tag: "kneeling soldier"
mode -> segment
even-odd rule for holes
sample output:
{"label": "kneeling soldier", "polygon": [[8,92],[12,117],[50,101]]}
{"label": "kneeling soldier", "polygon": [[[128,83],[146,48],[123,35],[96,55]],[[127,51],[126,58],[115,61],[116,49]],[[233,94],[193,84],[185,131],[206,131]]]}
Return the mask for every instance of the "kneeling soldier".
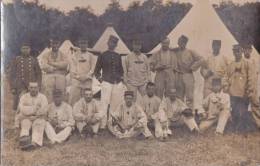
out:
{"label": "kneeling soldier", "polygon": [[229,94],[222,92],[221,82],[221,78],[216,78],[212,79],[212,93],[211,93],[205,98],[203,102],[203,106],[206,111],[205,113],[206,117],[206,119],[205,120],[201,122],[199,126],[201,131],[204,131],[214,124],[217,123],[216,134],[223,134],[226,124],[230,116],[230,112],[231,108],[230,103],[230,98]]}
{"label": "kneeling soldier", "polygon": [[134,102],[134,92],[132,91],[126,91],[124,97],[125,95],[124,99],[125,101],[118,106],[115,112],[109,114],[112,118],[112,122],[109,122],[109,128],[113,135],[114,134],[116,137],[121,138],[128,138],[138,136],[142,134],[147,138],[152,138],[152,135],[150,131],[147,126],[147,118],[142,108]]}
{"label": "kneeling soldier", "polygon": [[[46,122],[44,118],[45,118],[46,114],[46,107],[48,103],[47,99],[43,94],[39,93],[39,89],[38,84],[37,82],[30,82],[29,85],[29,92],[23,95],[22,96],[19,103],[18,108],[19,112],[17,116],[16,123],[21,126],[20,139],[20,145],[22,150],[28,150],[37,146],[42,146],[43,142],[43,137],[45,124]],[[32,138],[30,138],[30,129],[32,129]]]}
{"label": "kneeling soldier", "polygon": [[68,104],[64,102],[63,101],[63,95],[62,90],[56,89],[54,90],[53,91],[53,96],[54,102],[48,106],[48,121],[46,124],[45,131],[47,136],[50,140],[52,144],[57,143],[61,143],[65,141],[70,136],[72,131],[74,127],[75,122],[73,118],[72,111],[72,107]]}
{"label": "kneeling soldier", "polygon": [[191,131],[199,131],[199,129],[196,122],[191,110],[182,100],[177,98],[177,94],[175,89],[171,89],[168,94],[166,98],[163,99],[159,108],[159,119],[161,123],[162,132],[163,138],[167,138],[167,136],[172,134],[172,132],[169,126],[173,126],[185,123]]}
{"label": "kneeling soldier", "polygon": [[102,112],[99,110],[97,101],[94,100],[92,90],[88,88],[85,88],[83,94],[84,97],[82,98],[77,102],[75,104],[73,108],[73,115],[76,122],[76,126],[81,136],[85,136],[83,134],[84,129],[87,133],[85,134],[91,134],[87,132],[92,132],[92,135],[93,133],[95,137],[98,132],[101,120],[103,117]]}
{"label": "kneeling soldier", "polygon": [[142,104],[143,109],[146,114],[148,121],[148,127],[150,128],[154,127],[155,129],[155,137],[159,138],[161,133],[160,126],[159,126],[160,124],[158,116],[159,112],[159,108],[161,101],[161,99],[155,95],[155,84],[151,82],[148,82],[146,88],[146,95],[143,97],[141,106]]}

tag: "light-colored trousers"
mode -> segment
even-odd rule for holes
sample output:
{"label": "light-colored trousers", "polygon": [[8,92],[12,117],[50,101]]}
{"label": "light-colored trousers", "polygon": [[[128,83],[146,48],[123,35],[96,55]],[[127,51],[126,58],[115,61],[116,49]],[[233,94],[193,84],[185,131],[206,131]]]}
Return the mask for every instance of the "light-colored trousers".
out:
{"label": "light-colored trousers", "polygon": [[72,127],[70,126],[65,127],[64,129],[57,133],[56,132],[52,125],[48,122],[46,123],[45,132],[48,138],[51,142],[52,143],[61,143],[65,141],[71,134],[72,130]]}
{"label": "light-colored trousers", "polygon": [[45,78],[43,83],[42,81],[43,87],[43,93],[47,98],[49,103],[51,103],[53,100],[53,95],[52,97],[53,93],[52,95],[54,89],[58,89],[62,90],[64,95],[65,95],[66,85],[66,76],[61,74],[45,74]]}
{"label": "light-colored trousers", "polygon": [[204,131],[211,127],[213,125],[217,123],[216,132],[223,134],[226,126],[227,122],[231,115],[229,110],[224,110],[220,112],[219,115],[215,116],[216,117],[211,117],[205,120],[200,123],[199,127],[201,131]]}
{"label": "light-colored trousers", "polygon": [[162,99],[165,93],[166,92],[173,88],[175,88],[175,83],[174,79],[175,77],[173,72],[169,70],[164,70],[166,71],[157,71],[156,73],[154,82],[156,86],[156,95]]}
{"label": "light-colored trousers", "polygon": [[103,117],[101,121],[100,128],[105,128],[107,124],[107,113],[108,105],[110,105],[110,111],[115,111],[115,110],[120,103],[123,102],[124,98],[124,93],[126,89],[125,85],[121,82],[117,84],[112,84],[105,81],[104,80],[101,84],[101,100],[102,108],[101,108],[103,115]]}
{"label": "light-colored trousers", "polygon": [[[80,134],[81,133],[82,133],[83,128],[87,125],[87,123],[83,121],[78,121],[77,123],[76,121],[76,126]],[[91,125],[91,126],[93,133],[97,134],[99,129],[100,123],[101,122],[97,122],[96,124]]]}
{"label": "light-colored trousers", "polygon": [[46,122],[44,119],[39,119],[33,120],[27,119],[23,119],[21,122],[21,128],[20,137],[27,136],[31,135],[30,134],[30,130],[32,129],[32,138],[31,142],[34,143],[35,143],[40,146],[42,146],[43,142],[43,138],[44,130]]}
{"label": "light-colored trousers", "polygon": [[92,81],[87,82],[83,83],[81,83],[77,80],[73,79],[72,78],[70,82],[71,82],[70,88],[69,95],[68,103],[72,106],[82,97],[82,94],[81,93],[83,88],[90,88],[91,90],[92,86]]}

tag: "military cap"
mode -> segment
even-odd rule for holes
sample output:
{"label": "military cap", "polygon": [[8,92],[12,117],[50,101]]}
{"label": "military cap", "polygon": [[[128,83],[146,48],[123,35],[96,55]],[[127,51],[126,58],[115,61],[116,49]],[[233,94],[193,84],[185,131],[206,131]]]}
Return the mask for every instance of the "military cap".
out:
{"label": "military cap", "polygon": [[62,90],[58,89],[54,89],[52,93],[54,97],[55,96],[62,96]]}
{"label": "military cap", "polygon": [[243,46],[244,49],[252,49],[252,44],[248,43],[245,43]]}
{"label": "military cap", "polygon": [[221,85],[221,78],[217,77],[216,77],[212,79],[212,86]]}
{"label": "military cap", "polygon": [[110,35],[109,37],[109,41],[113,41],[113,42],[117,43],[119,39],[117,39],[119,38],[113,35]]}
{"label": "military cap", "polygon": [[134,96],[134,92],[132,91],[125,91],[124,96],[129,96],[127,95],[131,96]]}
{"label": "military cap", "polygon": [[241,45],[240,44],[236,44],[234,45],[233,46],[233,50],[240,50],[241,49]]}
{"label": "military cap", "polygon": [[31,44],[30,40],[24,40],[21,45],[22,46],[31,46]]}
{"label": "military cap", "polygon": [[188,40],[188,37],[184,35],[181,35],[179,39],[180,40],[181,40],[185,42],[189,41]]}
{"label": "military cap", "polygon": [[168,94],[175,94],[176,93],[176,89],[170,89],[168,92]]}

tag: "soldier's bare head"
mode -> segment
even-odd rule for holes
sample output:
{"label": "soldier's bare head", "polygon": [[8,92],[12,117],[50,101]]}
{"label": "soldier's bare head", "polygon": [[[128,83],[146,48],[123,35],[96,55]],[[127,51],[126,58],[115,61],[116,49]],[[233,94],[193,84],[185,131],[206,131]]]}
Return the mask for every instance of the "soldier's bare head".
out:
{"label": "soldier's bare head", "polygon": [[133,91],[125,91],[124,96],[125,102],[127,107],[131,107],[134,101],[134,95]]}
{"label": "soldier's bare head", "polygon": [[37,82],[31,82],[30,81],[28,89],[30,94],[30,95],[34,97],[35,95],[36,97],[39,92],[39,87]]}
{"label": "soldier's bare head", "polygon": [[242,58],[242,49],[240,45],[238,44],[234,45],[233,46],[233,54],[235,58],[235,59],[238,63]]}
{"label": "soldier's bare head", "polygon": [[82,52],[86,52],[88,47],[88,40],[85,38],[80,38],[78,41],[78,43],[79,47]]}
{"label": "soldier's bare head", "polygon": [[26,56],[30,55],[31,49],[30,44],[28,42],[24,42],[21,47],[20,50],[22,55]]}
{"label": "soldier's bare head", "polygon": [[88,88],[84,88],[86,89],[83,89],[83,94],[84,98],[87,103],[91,102],[93,98],[93,94],[92,89]]}
{"label": "soldier's bare head", "polygon": [[107,43],[108,47],[108,48],[110,51],[114,51],[117,46],[118,42],[119,39],[115,36],[114,35],[110,35]]}
{"label": "soldier's bare head", "polygon": [[53,99],[54,103],[56,106],[60,106],[62,104],[63,98],[63,94],[62,90],[58,89],[54,89],[52,93],[53,95]]}
{"label": "soldier's bare head", "polygon": [[188,42],[188,37],[184,35],[181,35],[178,40],[178,45],[181,50],[185,49]]}
{"label": "soldier's bare head", "polygon": [[50,41],[51,48],[53,52],[57,52],[59,50],[60,44],[60,40],[59,39],[54,37],[54,39],[53,37]]}
{"label": "soldier's bare head", "polygon": [[162,50],[167,51],[169,49],[170,43],[170,39],[168,37],[164,37],[161,42],[161,44]]}
{"label": "soldier's bare head", "polygon": [[148,96],[149,97],[153,97],[155,93],[155,88],[156,90],[155,85],[155,84],[151,82],[148,82],[146,86],[146,92]]}
{"label": "soldier's bare head", "polygon": [[213,78],[211,83],[212,85],[212,91],[215,93],[217,93],[221,91],[222,87],[221,78],[216,78],[218,77],[214,78]]}
{"label": "soldier's bare head", "polygon": [[250,43],[246,43],[245,45],[244,43],[243,49],[244,57],[248,59],[250,59],[253,49],[251,44]]}
{"label": "soldier's bare head", "polygon": [[221,47],[221,40],[213,40],[212,43],[213,55],[217,56],[218,55],[219,55]]}
{"label": "soldier's bare head", "polygon": [[167,95],[170,99],[171,101],[175,101],[176,99],[177,94],[176,89],[171,89],[168,91],[168,95]]}

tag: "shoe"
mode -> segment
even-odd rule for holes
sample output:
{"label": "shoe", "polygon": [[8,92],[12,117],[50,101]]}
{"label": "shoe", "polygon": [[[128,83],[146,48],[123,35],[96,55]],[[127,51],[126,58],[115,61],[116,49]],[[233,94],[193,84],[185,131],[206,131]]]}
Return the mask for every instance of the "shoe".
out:
{"label": "shoe", "polygon": [[29,151],[34,150],[38,147],[37,146],[35,143],[29,143],[29,144],[22,146],[21,145],[21,150],[25,151]]}

